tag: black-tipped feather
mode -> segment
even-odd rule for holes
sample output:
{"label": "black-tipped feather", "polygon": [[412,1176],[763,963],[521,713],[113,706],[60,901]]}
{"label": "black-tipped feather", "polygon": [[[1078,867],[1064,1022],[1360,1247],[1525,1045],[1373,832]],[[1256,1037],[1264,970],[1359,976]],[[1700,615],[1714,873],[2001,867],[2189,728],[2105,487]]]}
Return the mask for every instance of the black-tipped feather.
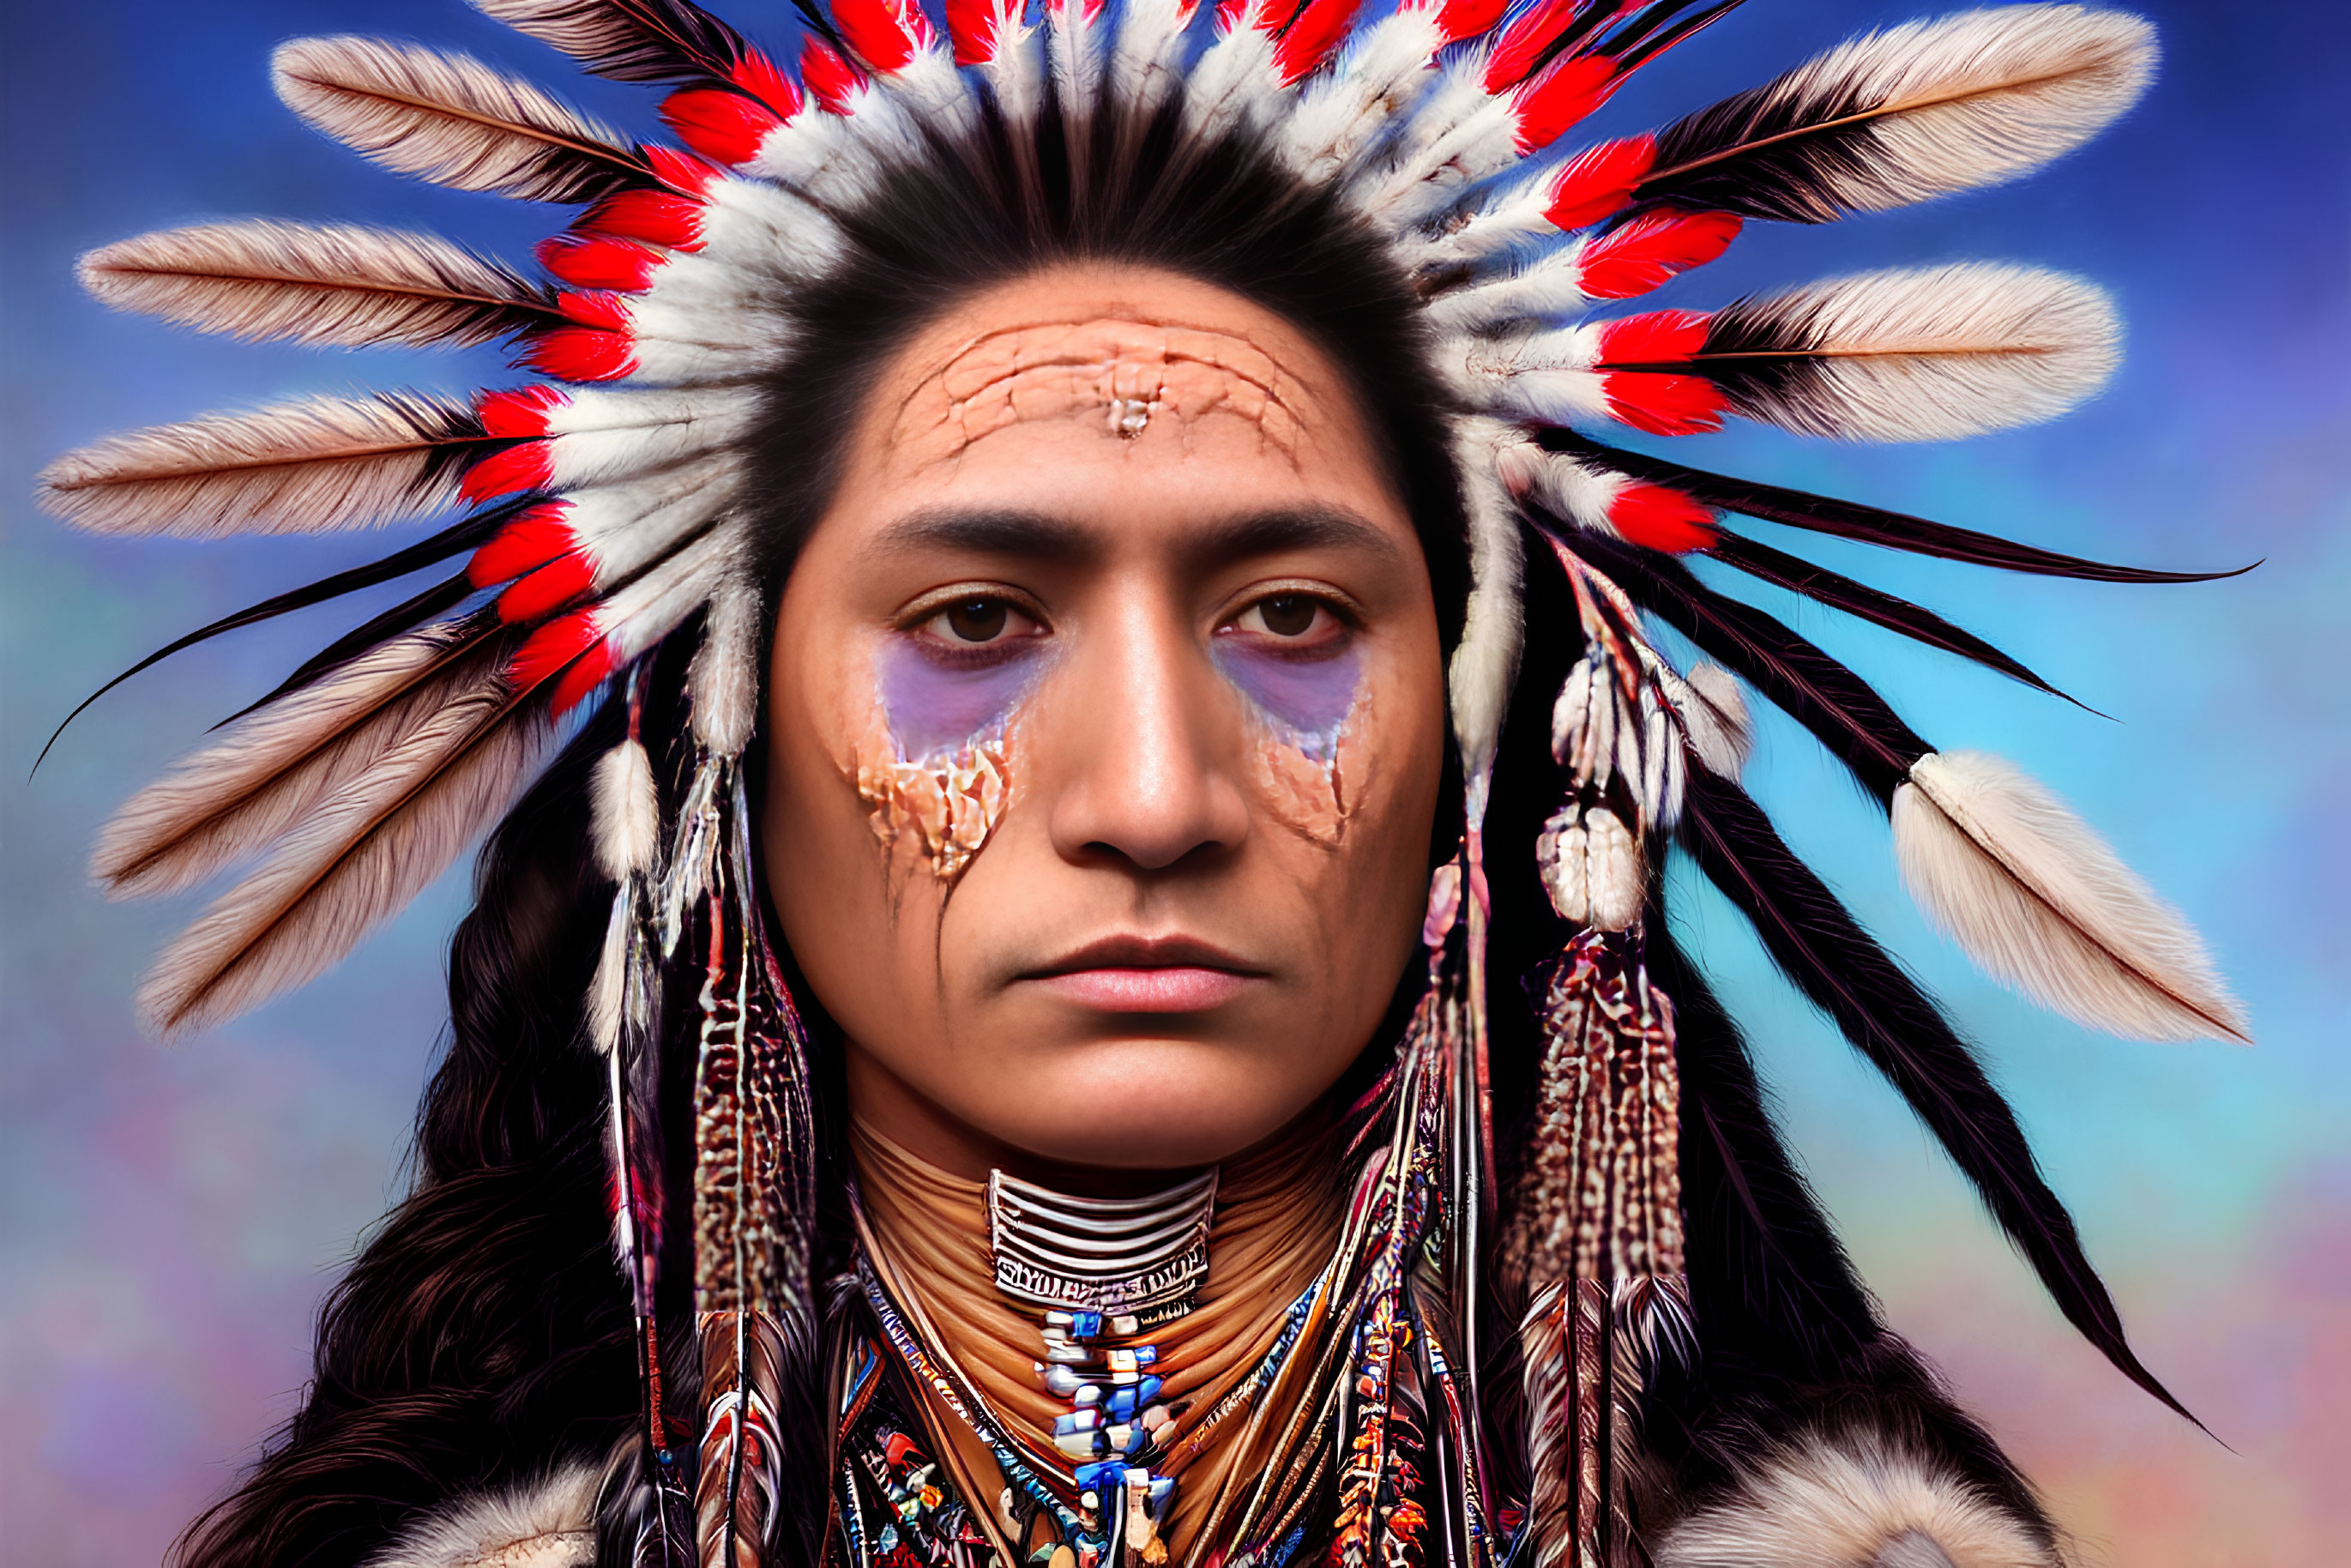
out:
{"label": "black-tipped feather", "polygon": [[728,83],[728,70],[754,51],[734,27],[688,0],[474,0],[485,14],[571,56],[591,73],[617,80],[642,83],[689,82],[705,78]]}
{"label": "black-tipped feather", "polygon": [[[371,619],[316,653],[266,695],[211,727],[216,730],[277,699],[307,686],[326,673],[396,635],[417,628],[460,604],[475,591],[467,575],[460,571]],[[487,632],[497,625],[495,615],[485,612],[469,630],[466,639]]]}
{"label": "black-tipped feather", "polygon": [[2126,583],[2182,583],[2217,580],[2251,571],[2252,565],[2217,572],[2175,572],[2116,565],[2045,550],[1994,536],[1881,508],[1699,470],[1651,455],[1606,445],[1562,427],[1541,432],[1538,442],[1544,447],[1653,483],[1677,488],[1709,507],[1811,531],[1907,552],[2029,574]]}
{"label": "black-tipped feather", "polygon": [[2138,1360],[2127,1343],[2116,1305],[2084,1252],[2071,1217],[2043,1178],[2011,1110],[1940,1011],[1781,839],[1763,812],[1739,787],[1703,769],[1693,769],[1679,838],[1704,873],[1747,916],[1777,966],[1894,1085],[1969,1179],[2070,1322],[2134,1383],[2192,1422],[2195,1418]]}
{"label": "black-tipped feather", "polygon": [[2095,713],[1999,648],[1919,606],[1741,536],[1722,531],[1705,553],[1747,574],[1896,632],[1913,640],[1967,658]]}
{"label": "black-tipped feather", "polygon": [[[537,499],[523,497],[474,516],[397,552],[369,564],[323,578],[304,587],[265,600],[182,636],[118,674],[78,703],[49,737],[34,766],[35,772],[70,723],[107,693],[164,659],[219,635],[404,576],[485,541],[499,524]],[[422,612],[411,626],[457,601],[452,600]],[[430,592],[437,593],[450,585],[444,582]],[[409,601],[413,605],[426,602],[421,599]]]}
{"label": "black-tipped feather", "polygon": [[1810,730],[1886,808],[1916,759],[1933,748],[1901,719],[1879,694],[1845,666],[1770,615],[1707,587],[1675,559],[1612,541],[1546,519],[1545,525],[1631,594]]}

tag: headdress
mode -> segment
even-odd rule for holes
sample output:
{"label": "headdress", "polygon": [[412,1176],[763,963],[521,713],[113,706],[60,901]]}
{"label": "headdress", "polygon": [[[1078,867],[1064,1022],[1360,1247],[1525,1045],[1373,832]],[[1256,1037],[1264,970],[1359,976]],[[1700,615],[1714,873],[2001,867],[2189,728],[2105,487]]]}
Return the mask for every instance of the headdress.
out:
{"label": "headdress", "polygon": [[[920,225],[922,214],[877,210],[893,168],[1003,149],[1049,204],[1155,134],[1185,149],[1238,144],[1342,210],[1414,289],[1458,473],[1470,580],[1448,683],[1464,786],[1461,853],[1435,877],[1426,927],[1428,988],[1363,1114],[1349,1249],[1303,1306],[1298,1344],[1334,1383],[1308,1464],[1237,1509],[1228,1563],[1283,1560],[1302,1499],[1327,1485],[1337,1563],[1397,1562],[1442,1543],[1450,1561],[1618,1562],[1640,1531],[1645,1398],[1708,1354],[1707,1311],[1691,1309],[1685,1183],[1740,1195],[1733,1248],[1778,1249],[1775,1161],[1738,1040],[1663,928],[1657,866],[1677,843],[1754,924],[1771,954],[1920,1113],[2082,1332],[2159,1397],[2005,1105],[1938,1010],[1783,843],[1740,784],[1750,688],[1806,727],[1888,812],[1900,870],[1928,915],[1990,972],[2082,1023],[2154,1039],[2243,1035],[2244,1023],[2190,931],[2047,790],[1992,757],[1937,750],[1849,668],[1687,568],[1694,554],[2048,689],[2018,662],[1925,610],[1732,531],[1726,513],[1980,566],[2116,581],[2189,581],[1701,470],[1603,440],[1610,425],[1670,437],[1743,418],[1831,438],[1938,440],[2055,416],[2096,391],[2116,361],[2114,314],[2093,285],[2025,265],[1961,264],[1846,277],[1698,311],[1615,308],[1719,256],[1748,220],[1819,223],[2011,180],[2082,143],[2134,102],[2153,69],[2150,29],[2132,16],[2058,4],[1979,10],[1864,37],[1654,133],[1550,152],[1634,71],[1739,3],[1416,0],[1359,23],[1354,0],[947,1],[940,21],[907,0],[807,0],[797,74],[686,0],[475,0],[603,77],[666,86],[661,114],[683,146],[639,143],[479,61],[350,37],[284,45],[274,75],[289,108],[381,164],[443,184],[584,209],[538,252],[546,281],[427,235],[262,222],[208,225],[110,245],[82,262],[99,298],[202,329],[324,345],[514,343],[538,380],[461,400],[407,393],[308,401],[112,437],[51,464],[44,500],[92,530],[200,537],[358,528],[465,506],[463,518],[377,562],[269,601],[172,645],[465,557],[464,568],[339,640],[114,819],[96,866],[116,893],[161,895],[251,867],[161,958],[141,1003],[164,1030],[213,1023],[319,974],[435,876],[527,784],[565,712],[601,690],[628,720],[595,778],[595,853],[617,889],[589,1018],[610,1070],[618,1245],[645,1343],[642,1549],[753,1563],[775,1542],[793,1389],[815,1375],[809,1046],[788,984],[759,937],[742,756],[756,727],[765,588],[742,482],[768,379],[796,352],[795,298],[844,263],[858,225]],[[1547,724],[1565,793],[1528,852],[1570,937],[1535,978],[1537,1104],[1511,1192],[1499,1194],[1486,970],[1495,849],[1484,831],[1510,712],[1537,575],[1550,645],[1576,650]],[[701,1407],[664,1410],[654,1270],[664,1213],[656,1044],[684,990],[695,1040],[694,1215]],[[655,654],[686,638],[689,763],[666,792],[640,739]],[[1117,1509],[1030,1476],[1081,1561],[1138,1539]],[[984,768],[946,790],[924,829],[966,857],[984,847]],[[1494,1266],[1510,1310],[1518,1397],[1492,1403],[1479,1321]],[[1659,623],[1706,655],[1677,667]]]}

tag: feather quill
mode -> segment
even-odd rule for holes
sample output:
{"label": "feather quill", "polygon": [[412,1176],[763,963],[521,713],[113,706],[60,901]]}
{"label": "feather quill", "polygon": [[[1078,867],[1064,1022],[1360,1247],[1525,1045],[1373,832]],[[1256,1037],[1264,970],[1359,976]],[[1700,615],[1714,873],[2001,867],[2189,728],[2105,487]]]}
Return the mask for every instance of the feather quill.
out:
{"label": "feather quill", "polygon": [[72,524],[97,532],[210,538],[240,532],[319,532],[370,526],[442,508],[458,498],[461,470],[489,440],[471,407],[427,394],[386,392],[361,399],[313,398],[243,414],[216,415],[110,437],[56,458],[39,474],[41,505]]}
{"label": "feather quill", "polygon": [[166,947],[139,992],[138,1006],[149,1026],[165,1034],[217,1024],[314,977],[342,958],[366,933],[412,901],[509,802],[526,779],[547,732],[543,703],[518,694],[505,677],[500,648],[492,643],[466,661],[471,679],[304,819],[263,863]]}
{"label": "feather quill", "polygon": [[1998,757],[1960,750],[1923,756],[1893,797],[1892,820],[1896,856],[1906,883],[1921,908],[1983,969],[2076,1022],[2120,1035],[2155,1040],[2248,1039],[2248,1025],[2194,931],[2045,787]]}
{"label": "feather quill", "polygon": [[1687,117],[1656,137],[1654,167],[1631,192],[1635,202],[1669,200],[1757,218],[1818,223],[1852,212],[1883,210],[2012,179],[2085,142],[2132,106],[2152,78],[2157,51],[2151,26],[2137,16],[2072,5],[1999,6],[1909,24],[1853,40],[1766,84]]}
{"label": "feather quill", "polygon": [[336,674],[237,720],[217,744],[190,757],[124,803],[100,833],[91,863],[93,873],[115,898],[153,897],[185,890],[266,846],[328,797],[377,766],[388,751],[478,680],[465,652],[477,644],[487,622],[478,618],[427,628],[393,640],[360,656]]}
{"label": "feather quill", "polygon": [[1802,434],[1880,441],[1950,439],[2049,419],[2076,405],[2101,387],[2117,361],[2118,326],[2105,295],[2086,282],[2043,271],[1988,263],[1862,275],[1735,303],[1714,315],[1692,366],[1713,382],[1735,413]]}
{"label": "feather quill", "polygon": [[435,236],[346,225],[319,226],[260,221],[201,225],[137,236],[89,253],[78,265],[84,289],[110,308],[159,316],[175,324],[251,340],[285,339],[309,345],[363,346],[384,344],[473,346],[565,321],[549,294],[494,262]]}
{"label": "feather quill", "polygon": [[273,78],[280,99],[309,124],[389,169],[457,189],[496,193],[518,199],[572,204],[591,202],[626,188],[658,183],[648,162],[624,140],[528,82],[499,73],[466,57],[359,37],[301,38],[281,46],[273,57]]}

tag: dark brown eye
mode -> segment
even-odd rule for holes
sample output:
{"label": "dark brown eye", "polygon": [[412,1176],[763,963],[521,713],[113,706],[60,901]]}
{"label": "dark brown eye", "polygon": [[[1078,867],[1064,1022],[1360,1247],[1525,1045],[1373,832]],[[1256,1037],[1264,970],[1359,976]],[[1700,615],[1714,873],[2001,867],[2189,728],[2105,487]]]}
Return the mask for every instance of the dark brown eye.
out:
{"label": "dark brown eye", "polygon": [[948,634],[956,640],[975,643],[993,641],[1005,632],[1008,620],[1008,606],[1000,600],[975,599],[958,602],[948,607],[942,612],[941,619]]}
{"label": "dark brown eye", "polygon": [[1301,595],[1286,594],[1274,596],[1261,601],[1258,607],[1262,624],[1270,633],[1281,637],[1296,637],[1303,635],[1313,627],[1319,604],[1314,599]]}

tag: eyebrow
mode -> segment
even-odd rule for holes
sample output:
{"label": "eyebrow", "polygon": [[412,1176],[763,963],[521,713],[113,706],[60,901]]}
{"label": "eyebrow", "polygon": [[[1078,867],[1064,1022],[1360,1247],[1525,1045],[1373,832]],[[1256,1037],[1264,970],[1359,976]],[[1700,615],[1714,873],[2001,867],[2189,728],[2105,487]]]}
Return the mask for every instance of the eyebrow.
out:
{"label": "eyebrow", "polygon": [[[1063,518],[1015,508],[937,509],[915,513],[883,528],[858,553],[872,557],[932,549],[948,549],[1027,559],[1082,560],[1097,551],[1093,530]],[[1184,554],[1199,560],[1230,560],[1309,549],[1344,549],[1394,561],[1402,552],[1394,538],[1353,509],[1332,504],[1314,504],[1243,514],[1221,520],[1186,542]]]}

